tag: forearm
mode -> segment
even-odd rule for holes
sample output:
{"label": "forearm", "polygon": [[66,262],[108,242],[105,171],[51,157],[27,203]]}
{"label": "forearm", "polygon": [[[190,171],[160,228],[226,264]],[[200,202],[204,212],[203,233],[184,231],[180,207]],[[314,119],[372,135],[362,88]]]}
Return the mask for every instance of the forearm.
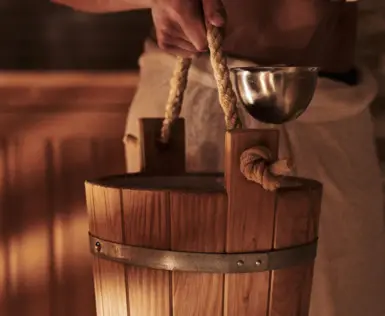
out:
{"label": "forearm", "polygon": [[153,0],[51,0],[52,2],[70,7],[76,10],[91,13],[103,13],[114,12],[127,11],[134,10],[147,9],[151,8]]}

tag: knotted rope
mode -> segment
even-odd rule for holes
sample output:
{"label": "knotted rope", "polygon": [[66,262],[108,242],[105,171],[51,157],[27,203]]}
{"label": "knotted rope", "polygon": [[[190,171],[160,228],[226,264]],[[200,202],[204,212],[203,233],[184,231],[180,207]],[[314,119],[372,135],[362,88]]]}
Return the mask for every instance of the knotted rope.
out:
{"label": "knotted rope", "polygon": [[292,167],[290,161],[286,159],[275,161],[273,161],[269,149],[262,146],[253,147],[244,151],[240,158],[240,169],[247,180],[255,182],[261,185],[265,190],[273,191],[280,188],[282,176],[290,173]]}
{"label": "knotted rope", "polygon": [[[211,25],[207,25],[207,37],[210,54],[210,59],[218,90],[219,102],[225,116],[226,130],[230,131],[237,128],[242,128],[242,123],[240,119],[237,107],[237,98],[233,90],[226,58],[222,50],[223,33],[220,29]],[[265,190],[276,190],[280,185],[280,180],[282,175],[287,174],[290,170],[287,159],[275,162],[271,162],[271,156],[267,148],[261,147],[254,147],[247,150],[241,155],[240,162],[240,167],[241,171],[248,180],[253,181],[261,185]],[[166,143],[169,141],[172,125],[179,117],[181,112],[184,92],[187,86],[188,74],[192,61],[191,59],[178,57],[172,78],[170,81],[170,90],[165,112],[165,116],[161,130],[160,142]]]}

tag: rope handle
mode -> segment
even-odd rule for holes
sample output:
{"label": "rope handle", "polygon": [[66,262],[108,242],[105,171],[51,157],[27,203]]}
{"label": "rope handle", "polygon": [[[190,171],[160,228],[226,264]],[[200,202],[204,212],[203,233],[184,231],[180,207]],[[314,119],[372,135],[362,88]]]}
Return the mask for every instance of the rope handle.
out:
{"label": "rope handle", "polygon": [[[233,90],[226,58],[222,50],[223,33],[220,29],[211,25],[207,25],[207,37],[210,54],[210,59],[217,86],[219,98],[219,102],[224,114],[227,132],[242,127],[242,123],[240,119],[237,107],[237,98]],[[268,149],[260,146],[248,149],[240,156],[240,169],[247,180],[255,182],[261,185],[265,190],[274,191],[280,187],[282,176],[287,174],[291,171],[288,160],[281,160],[276,162],[272,162]],[[162,124],[160,142],[165,143],[169,142],[172,125],[179,117],[182,109],[183,99],[188,80],[188,73],[192,63],[191,58],[185,58],[177,57],[177,60],[173,75],[170,81],[170,90],[166,106],[165,117]]]}
{"label": "rope handle", "polygon": [[[210,54],[210,59],[218,90],[219,102],[224,113],[225,118],[226,128],[229,131],[242,126],[237,107],[237,98],[233,90],[226,58],[222,50],[223,35],[222,30],[209,24],[207,26],[207,37]],[[184,58],[178,57],[172,78],[170,82],[170,90],[165,112],[165,116],[161,132],[161,142],[166,143],[169,141],[172,124],[175,120],[179,118],[181,112],[184,92],[186,88],[188,79],[188,74],[192,61],[190,58]]]}

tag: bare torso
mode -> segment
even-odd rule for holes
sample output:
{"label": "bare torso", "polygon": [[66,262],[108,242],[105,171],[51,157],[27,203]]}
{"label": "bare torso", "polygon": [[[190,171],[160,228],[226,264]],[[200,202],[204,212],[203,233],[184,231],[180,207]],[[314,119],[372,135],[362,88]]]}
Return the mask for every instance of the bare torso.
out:
{"label": "bare torso", "polygon": [[[326,72],[348,72],[354,65],[357,18],[357,2],[341,3],[329,0],[222,0],[227,13],[226,33],[224,45],[224,49],[228,55],[251,60],[259,64],[277,64],[319,66]],[[81,0],[50,0],[55,2],[62,3],[78,9],[93,12],[121,11],[127,9],[127,0],[115,1]]]}
{"label": "bare torso", "polygon": [[[305,0],[276,0],[270,1],[262,0],[223,0],[225,6],[228,13],[226,35],[224,46],[225,51],[230,55],[248,59],[261,64],[291,64],[296,65],[321,66],[325,71],[336,72],[345,72],[353,67],[356,32],[357,14],[357,3],[333,4],[324,0],[309,1]],[[277,1],[281,3],[279,11],[276,5]],[[321,37],[326,37],[326,46]]]}
{"label": "bare torso", "polygon": [[283,64],[301,66],[320,66],[323,71],[335,73],[343,73],[351,70],[354,66],[357,22],[357,2],[341,3],[333,3],[327,0],[223,0],[227,14],[226,32],[224,46],[225,52],[230,56],[250,60],[262,65]]}

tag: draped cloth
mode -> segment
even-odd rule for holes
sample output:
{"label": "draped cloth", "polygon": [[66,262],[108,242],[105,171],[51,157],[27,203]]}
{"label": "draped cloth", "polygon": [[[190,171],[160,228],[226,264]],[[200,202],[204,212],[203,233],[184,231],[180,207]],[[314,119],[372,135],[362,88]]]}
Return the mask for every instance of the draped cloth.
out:
{"label": "draped cloth", "polygon": [[[372,120],[369,110],[369,105],[377,93],[376,81],[367,69],[359,67],[361,77],[359,85],[351,86],[325,78],[319,78],[315,95],[307,111],[297,120],[281,126],[280,157],[291,157],[295,164],[294,175],[318,180],[325,185],[320,223],[318,254],[316,259],[310,311],[310,316],[385,316],[385,228],[381,173],[376,153]],[[224,160],[224,137],[225,129],[223,113],[219,104],[216,86],[208,57],[200,57],[192,62],[181,116],[186,120],[187,170],[194,172],[222,172]],[[140,79],[138,88],[128,114],[125,137],[138,137],[138,119],[144,117],[163,117],[169,90],[169,83],[175,64],[175,58],[159,50],[152,42],[148,41],[140,61]],[[140,170],[139,149],[133,142],[126,142],[127,171],[134,172]],[[242,120],[248,128],[266,127],[241,110]],[[228,58],[229,67],[255,65],[247,61]]]}

